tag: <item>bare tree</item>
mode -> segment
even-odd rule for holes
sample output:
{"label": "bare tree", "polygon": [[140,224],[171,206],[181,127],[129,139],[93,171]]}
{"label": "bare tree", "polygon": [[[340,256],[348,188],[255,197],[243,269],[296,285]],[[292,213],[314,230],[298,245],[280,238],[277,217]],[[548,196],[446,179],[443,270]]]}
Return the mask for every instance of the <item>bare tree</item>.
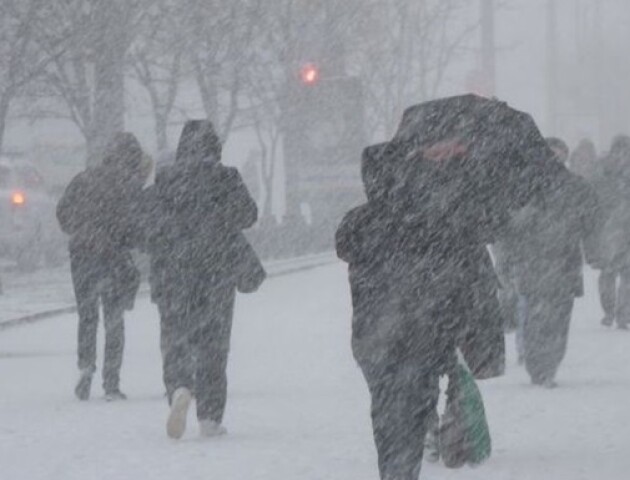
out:
{"label": "bare tree", "polygon": [[187,30],[189,42],[187,48],[188,56],[206,115],[217,127],[222,139],[226,139],[232,129],[239,110],[239,97],[243,84],[243,75],[252,58],[252,47],[254,26],[264,15],[262,0],[187,0],[181,9],[188,15],[184,26]]}
{"label": "bare tree", "polygon": [[12,102],[22,93],[26,87],[43,74],[47,64],[46,60],[37,49],[34,40],[36,22],[43,0],[0,0],[0,153],[2,149],[7,119]]}
{"label": "bare tree", "polygon": [[[275,71],[275,65],[269,62],[258,62],[254,69],[252,65],[245,90],[250,108],[244,112],[245,121],[254,129],[260,152],[259,159],[259,165],[264,193],[261,218],[262,222],[269,221],[272,217],[274,183],[275,181],[282,135],[282,124],[283,112],[281,104],[281,93],[285,84]],[[265,81],[258,81],[264,77]]]}
{"label": "bare tree", "polygon": [[478,19],[469,23],[463,23],[459,14],[467,7],[467,2],[460,0],[369,0],[362,10],[362,22],[358,24],[355,39],[349,50],[351,58],[351,69],[364,80],[368,117],[372,131],[381,131],[387,137],[391,135],[405,107],[410,104],[434,98],[437,94],[449,67],[456,58],[464,42],[479,26]]}
{"label": "bare tree", "polygon": [[297,75],[301,58],[305,58],[302,53],[305,39],[304,18],[313,14],[319,2],[311,2],[310,11],[305,11],[309,4],[303,0],[280,0],[266,7],[265,15],[259,18],[253,31],[252,58],[243,73],[243,92],[248,105],[243,114],[243,121],[255,131],[260,153],[259,157],[262,182],[264,192],[261,221],[265,222],[272,221],[273,193],[283,136],[290,120],[287,114],[288,104],[294,100],[292,93],[293,83],[297,81]]}
{"label": "bare tree", "polygon": [[[243,112],[243,122],[254,129],[260,150],[260,168],[264,193],[262,218],[271,218],[273,192],[284,137],[292,125],[291,106],[299,101],[299,89],[304,88],[299,82],[299,70],[306,62],[313,61],[330,76],[343,75],[344,64],[344,35],[348,34],[348,26],[356,10],[357,0],[349,0],[341,4],[326,0],[280,0],[265,5],[265,15],[258,18],[253,31],[253,40],[251,44],[252,55],[243,71],[242,89],[246,107]],[[285,161],[285,175],[289,163]]]}
{"label": "bare tree", "polygon": [[124,128],[124,59],[132,39],[140,11],[137,0],[54,0],[43,3],[41,19],[36,26],[36,39],[41,52],[50,61],[46,73],[46,83],[52,95],[66,106],[70,118],[77,126],[85,138],[88,152],[88,163],[94,163],[100,157],[103,147],[113,133]]}
{"label": "bare tree", "polygon": [[184,77],[185,73],[184,56],[186,49],[185,29],[182,23],[181,7],[170,0],[148,1],[139,25],[137,37],[130,49],[129,62],[135,77],[148,93],[155,121],[155,131],[158,151],[162,151],[168,148],[167,128],[169,119],[174,107],[180,83]]}

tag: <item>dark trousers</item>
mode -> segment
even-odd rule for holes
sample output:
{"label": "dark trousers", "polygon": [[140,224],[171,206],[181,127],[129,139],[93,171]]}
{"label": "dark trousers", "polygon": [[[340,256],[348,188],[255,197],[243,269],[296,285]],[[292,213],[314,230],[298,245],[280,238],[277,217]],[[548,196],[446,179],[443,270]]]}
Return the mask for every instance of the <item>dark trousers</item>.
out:
{"label": "dark trousers", "polygon": [[71,271],[79,318],[78,333],[78,368],[82,371],[96,371],[96,352],[97,332],[99,317],[99,298],[102,304],[105,335],[105,346],[103,368],[103,387],[106,392],[119,390],[120,372],[122,362],[125,337],[123,316],[124,308],[114,291],[111,267],[108,263],[107,259],[84,252],[71,252]]}
{"label": "dark trousers", "polygon": [[367,383],[371,396],[371,410],[374,438],[378,455],[380,478],[384,480],[417,480],[420,472],[424,449],[424,442],[427,431],[436,407],[439,391],[438,374],[423,372],[423,366],[414,361],[405,361],[394,363],[360,361],[360,365]]}
{"label": "dark trousers", "polygon": [[606,316],[611,319],[616,319],[618,325],[626,325],[630,324],[630,267],[624,266],[621,268],[609,267],[602,270],[599,277],[599,291],[601,304]]}
{"label": "dark trousers", "polygon": [[215,290],[201,305],[195,306],[159,301],[158,306],[161,318],[161,347],[163,363],[163,377],[170,403],[174,391],[182,387],[188,388],[196,396],[197,416],[199,420],[209,419],[221,423],[223,419],[227,397],[227,368],[235,293],[233,286]]}
{"label": "dark trousers", "polygon": [[528,309],[528,315],[524,327],[524,339],[525,365],[533,383],[540,384],[554,379],[559,366],[565,355],[567,346],[570,323],[574,300],[572,293],[559,293],[555,295],[527,295]]}

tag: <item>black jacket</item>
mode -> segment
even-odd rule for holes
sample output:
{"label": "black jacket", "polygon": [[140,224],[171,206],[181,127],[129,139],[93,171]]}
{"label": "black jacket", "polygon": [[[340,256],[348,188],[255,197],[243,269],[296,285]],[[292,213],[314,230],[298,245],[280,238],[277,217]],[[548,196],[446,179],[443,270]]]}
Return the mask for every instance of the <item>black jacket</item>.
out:
{"label": "black jacket", "polygon": [[473,276],[467,248],[459,249],[463,242],[455,243],[453,238],[448,238],[450,233],[428,230],[426,224],[412,215],[405,216],[391,210],[385,203],[369,202],[348,212],[336,232],[337,256],[348,263],[353,306],[353,351],[357,361],[386,361],[394,364],[406,358],[415,358],[422,367],[443,373],[451,360],[458,337],[462,334],[466,317],[464,309],[471,306],[470,286]]}
{"label": "black jacket", "polygon": [[372,202],[355,208],[346,214],[336,232],[336,246],[338,258],[348,263],[348,270],[353,310],[352,323],[352,343],[354,356],[360,363],[366,356],[374,359],[387,355],[394,338],[400,334],[394,296],[398,294],[393,289],[389,274],[391,251],[388,241],[392,225],[390,213],[386,205],[381,202]]}
{"label": "black jacket", "polygon": [[57,217],[62,230],[70,236],[70,252],[79,250],[106,255],[120,250],[133,248],[138,240],[139,230],[135,222],[136,211],[140,204],[142,186],[139,179],[126,177],[114,168],[102,165],[84,171],[75,176],[67,187],[57,205]]}
{"label": "black jacket", "polygon": [[338,256],[349,264],[349,275],[353,304],[353,351],[358,361],[386,358],[393,363],[411,357],[434,372],[444,373],[454,356],[455,347],[467,330],[467,322],[477,319],[472,311],[475,307],[474,284],[481,283],[496,292],[496,278],[493,273],[483,270],[487,256],[480,255],[487,237],[492,237],[495,226],[473,200],[444,202],[445,196],[456,195],[463,197],[467,192],[458,189],[451,176],[427,163],[404,164],[400,157],[373,159],[368,155],[363,158],[363,177],[369,202],[348,212],[337,231],[336,242]]}
{"label": "black jacket", "polygon": [[588,263],[593,263],[597,257],[597,237],[602,218],[596,193],[581,177],[566,171],[550,180],[550,188],[544,196],[537,197],[523,210],[516,213],[503,240],[508,252],[508,261],[513,265],[518,289],[522,293],[528,295],[555,295],[563,293],[575,296],[583,296],[582,259],[584,254]]}
{"label": "black jacket", "polygon": [[[114,138],[115,146],[102,164],[84,171],[75,176],[67,187],[57,205],[57,217],[62,230],[69,235],[69,250],[74,266],[82,265],[81,272],[85,267],[112,281],[111,287],[114,294],[126,309],[131,309],[140,283],[140,274],[133,262],[130,250],[139,245],[142,231],[136,220],[141,203],[142,189],[142,178],[137,173],[133,164],[129,165],[129,150],[135,159],[140,159],[141,151],[136,139],[126,133]],[[129,138],[133,148],[129,149]]]}
{"label": "black jacket", "polygon": [[630,265],[630,173],[615,165],[614,160],[609,157],[602,159],[603,167],[600,175],[591,179],[590,183],[597,193],[600,209],[599,213],[602,219],[597,239],[598,267],[616,268],[622,265]]}
{"label": "black jacket", "polygon": [[145,194],[144,219],[146,246],[152,260],[151,278],[152,296],[155,301],[161,298],[172,300],[193,301],[203,301],[210,290],[221,285],[234,285],[234,268],[239,252],[232,248],[241,230],[251,226],[257,221],[257,208],[237,170],[219,163],[200,160],[181,162],[165,168],[157,175],[155,184]]}

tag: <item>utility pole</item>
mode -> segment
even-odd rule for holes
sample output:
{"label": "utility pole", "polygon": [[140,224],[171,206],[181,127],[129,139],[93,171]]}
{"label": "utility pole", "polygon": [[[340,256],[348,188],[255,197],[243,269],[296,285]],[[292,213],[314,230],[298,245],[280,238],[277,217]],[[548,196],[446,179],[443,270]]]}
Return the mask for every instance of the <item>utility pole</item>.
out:
{"label": "utility pole", "polygon": [[547,0],[547,60],[547,105],[548,109],[547,116],[547,126],[549,134],[556,134],[557,126],[557,109],[558,81],[557,77],[558,65],[557,19],[556,3],[555,0]]}
{"label": "utility pole", "polygon": [[482,75],[488,96],[493,96],[496,92],[496,57],[494,17],[494,0],[481,0],[481,24],[482,40],[481,59]]}

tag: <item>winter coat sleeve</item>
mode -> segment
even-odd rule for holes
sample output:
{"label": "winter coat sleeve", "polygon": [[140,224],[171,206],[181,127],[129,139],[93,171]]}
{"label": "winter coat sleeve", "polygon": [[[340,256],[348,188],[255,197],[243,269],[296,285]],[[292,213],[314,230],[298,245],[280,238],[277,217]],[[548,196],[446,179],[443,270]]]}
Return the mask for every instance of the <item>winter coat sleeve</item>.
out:
{"label": "winter coat sleeve", "polygon": [[387,225],[383,218],[366,205],[355,208],[347,213],[343,219],[336,232],[335,238],[337,257],[348,263],[356,263],[369,260],[373,258],[383,246],[382,243],[386,233]]}
{"label": "winter coat sleeve", "polygon": [[87,182],[85,174],[81,173],[73,178],[65,190],[57,205],[56,214],[61,230],[68,235],[73,235],[82,226],[85,221],[85,215],[83,207],[87,188]]}
{"label": "winter coat sleeve", "polygon": [[347,213],[342,220],[336,232],[335,236],[336,250],[339,259],[351,264],[356,254],[357,246],[356,232],[357,212],[356,209]]}

